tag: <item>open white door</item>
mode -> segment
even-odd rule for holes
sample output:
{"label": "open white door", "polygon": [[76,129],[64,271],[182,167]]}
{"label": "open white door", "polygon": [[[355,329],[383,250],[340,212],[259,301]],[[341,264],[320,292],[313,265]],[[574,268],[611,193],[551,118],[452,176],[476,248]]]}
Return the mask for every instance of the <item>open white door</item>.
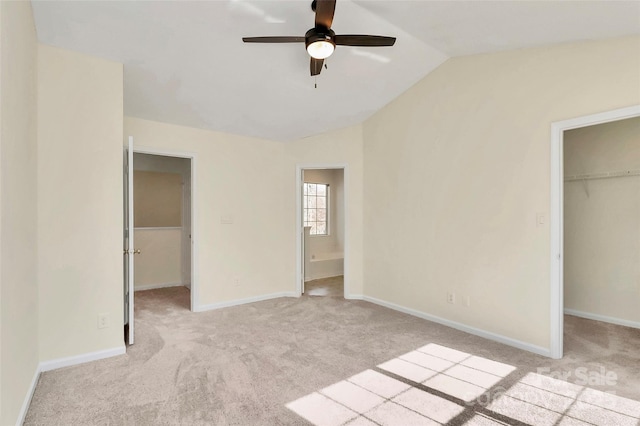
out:
{"label": "open white door", "polygon": [[[308,237],[305,228],[304,208],[302,207],[299,213],[301,216],[301,225],[300,229],[302,241],[301,248],[302,248],[300,261],[301,263],[301,281],[300,285],[301,291],[302,296],[305,292],[305,280],[307,264]],[[299,184],[299,188],[302,206],[306,205],[304,201],[304,171],[303,169],[301,176]]]}
{"label": "open white door", "polygon": [[134,247],[134,234],[133,230],[134,226],[133,195],[133,137],[130,136],[125,146],[124,157],[124,319],[126,340],[129,345],[134,344],[134,256],[135,252]]}

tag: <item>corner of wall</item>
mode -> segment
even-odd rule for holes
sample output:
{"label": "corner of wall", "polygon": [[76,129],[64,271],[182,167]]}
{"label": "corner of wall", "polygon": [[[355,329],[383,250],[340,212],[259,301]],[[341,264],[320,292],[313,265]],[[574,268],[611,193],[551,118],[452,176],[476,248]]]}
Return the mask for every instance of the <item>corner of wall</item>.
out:
{"label": "corner of wall", "polygon": [[12,424],[20,421],[27,407],[34,385],[34,370],[37,375],[38,349],[37,268],[35,264],[37,256],[37,188],[36,184],[37,116],[37,38],[30,2],[0,2],[0,120],[0,325],[0,424]]}

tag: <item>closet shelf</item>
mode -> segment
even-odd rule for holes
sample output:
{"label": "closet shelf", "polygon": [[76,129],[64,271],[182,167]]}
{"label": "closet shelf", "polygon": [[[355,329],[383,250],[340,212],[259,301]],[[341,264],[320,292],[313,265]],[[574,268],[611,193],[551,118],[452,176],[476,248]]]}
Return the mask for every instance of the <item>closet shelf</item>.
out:
{"label": "closet shelf", "polygon": [[574,175],[568,175],[564,177],[564,182],[573,181],[579,181],[597,179],[617,178],[621,177],[625,177],[640,176],[640,168],[635,170],[630,170],[611,172],[606,172],[590,174]]}

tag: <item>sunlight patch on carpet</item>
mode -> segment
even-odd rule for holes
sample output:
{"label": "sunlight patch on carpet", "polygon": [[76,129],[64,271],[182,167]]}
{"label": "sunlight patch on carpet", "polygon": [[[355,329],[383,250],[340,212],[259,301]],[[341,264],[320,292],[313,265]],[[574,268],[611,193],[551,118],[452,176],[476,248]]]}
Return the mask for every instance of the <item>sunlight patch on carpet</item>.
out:
{"label": "sunlight patch on carpet", "polygon": [[567,424],[590,424],[624,426],[637,426],[640,418],[640,402],[617,396],[613,394],[578,385],[535,373],[529,373],[489,404],[487,408],[494,412],[528,424],[544,425]]}
{"label": "sunlight patch on carpet", "polygon": [[[418,425],[445,425],[451,422],[472,426],[489,426],[511,424],[515,421],[534,426],[554,425],[577,426],[588,424],[625,426],[638,426],[640,417],[640,402],[554,378],[548,375],[528,373],[516,381],[501,382],[517,369],[510,365],[435,344],[428,344],[341,381],[286,404],[287,408],[317,426]],[[507,388],[500,384],[509,383]]]}

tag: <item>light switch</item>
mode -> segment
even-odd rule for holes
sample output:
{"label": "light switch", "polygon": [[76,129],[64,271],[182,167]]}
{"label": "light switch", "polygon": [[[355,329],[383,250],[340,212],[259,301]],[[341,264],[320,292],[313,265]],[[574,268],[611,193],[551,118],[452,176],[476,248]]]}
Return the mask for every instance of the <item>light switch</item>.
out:
{"label": "light switch", "polygon": [[233,224],[234,220],[232,215],[222,215],[220,220],[221,224]]}
{"label": "light switch", "polygon": [[546,217],[545,213],[537,213],[536,216],[536,224],[538,227],[543,226],[546,224]]}

